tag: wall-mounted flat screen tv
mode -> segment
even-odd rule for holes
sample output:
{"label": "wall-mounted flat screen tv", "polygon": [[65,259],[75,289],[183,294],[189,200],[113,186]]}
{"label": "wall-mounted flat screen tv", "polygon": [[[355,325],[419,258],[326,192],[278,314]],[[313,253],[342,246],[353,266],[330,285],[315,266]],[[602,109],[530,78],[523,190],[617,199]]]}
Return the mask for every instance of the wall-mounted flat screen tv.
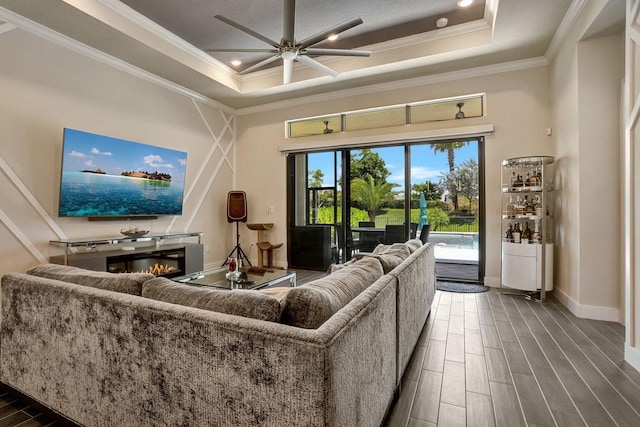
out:
{"label": "wall-mounted flat screen tv", "polygon": [[62,167],[59,204],[59,217],[122,217],[158,215],[182,215],[187,153],[179,151],[95,134],[72,129],[64,128]]}

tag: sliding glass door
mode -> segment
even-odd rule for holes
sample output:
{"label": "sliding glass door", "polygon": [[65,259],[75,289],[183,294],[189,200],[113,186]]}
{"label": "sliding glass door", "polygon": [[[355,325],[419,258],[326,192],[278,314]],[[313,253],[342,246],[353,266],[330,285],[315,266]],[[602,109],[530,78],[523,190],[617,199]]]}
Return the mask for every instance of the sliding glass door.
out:
{"label": "sliding glass door", "polygon": [[450,280],[479,281],[483,278],[482,258],[483,237],[482,158],[482,138],[414,144],[399,144],[390,146],[339,150],[326,152],[293,154],[289,156],[289,263],[292,267],[323,269],[333,262],[344,262],[352,258],[355,252],[370,252],[380,243],[390,244],[421,236],[435,244],[438,277]]}
{"label": "sliding glass door", "polygon": [[351,234],[353,242],[353,250],[358,251],[371,252],[380,243],[390,244],[407,240],[405,227],[407,223],[405,208],[405,146],[392,146],[390,147],[352,150],[348,152],[350,167],[350,172],[348,184],[350,188],[350,220]]}
{"label": "sliding glass door", "polygon": [[477,139],[469,140],[447,141],[435,143],[411,145],[411,167],[412,215],[417,211],[419,226],[426,225],[429,233],[429,241],[435,243],[436,270],[437,276],[442,279],[466,281],[481,281],[480,254],[481,221],[480,172],[481,141]]}

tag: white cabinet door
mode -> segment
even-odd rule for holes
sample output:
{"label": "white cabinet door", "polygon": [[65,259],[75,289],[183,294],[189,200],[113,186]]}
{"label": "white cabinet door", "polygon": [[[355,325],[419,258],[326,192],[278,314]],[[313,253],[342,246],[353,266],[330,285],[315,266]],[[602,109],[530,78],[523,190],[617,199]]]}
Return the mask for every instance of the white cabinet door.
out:
{"label": "white cabinet door", "polygon": [[[541,258],[542,246],[537,244],[519,244],[504,242],[502,244],[502,285],[515,289],[530,291],[536,291],[541,288],[542,270],[542,260]],[[546,255],[546,274],[547,272],[545,287],[547,291],[553,289],[553,244],[547,244]]]}

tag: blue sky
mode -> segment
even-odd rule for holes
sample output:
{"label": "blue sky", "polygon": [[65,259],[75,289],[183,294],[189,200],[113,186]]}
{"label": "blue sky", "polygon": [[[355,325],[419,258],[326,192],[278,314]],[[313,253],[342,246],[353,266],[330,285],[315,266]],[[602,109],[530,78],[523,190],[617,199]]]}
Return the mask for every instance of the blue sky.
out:
{"label": "blue sky", "polygon": [[187,153],[175,150],[138,143],[70,129],[65,129],[63,164],[63,170],[95,170],[99,168],[106,174],[119,175],[124,171],[135,171],[160,172],[171,174],[173,182],[184,182],[186,167]]}
{"label": "blue sky", "polygon": [[[441,173],[449,172],[448,162],[446,153],[435,154],[431,145],[427,144],[411,145],[411,155],[412,163],[411,168],[412,184],[423,183],[427,180],[435,182],[439,181]],[[403,147],[372,148],[372,151],[378,153],[385,161],[387,169],[392,173],[388,181],[404,186],[404,152]],[[315,153],[309,155],[309,170],[321,169],[324,173],[324,186],[332,186],[331,178],[333,174],[333,153]],[[477,161],[477,153],[478,147],[477,142],[473,141],[467,145],[455,150],[455,163],[458,164],[471,158]]]}

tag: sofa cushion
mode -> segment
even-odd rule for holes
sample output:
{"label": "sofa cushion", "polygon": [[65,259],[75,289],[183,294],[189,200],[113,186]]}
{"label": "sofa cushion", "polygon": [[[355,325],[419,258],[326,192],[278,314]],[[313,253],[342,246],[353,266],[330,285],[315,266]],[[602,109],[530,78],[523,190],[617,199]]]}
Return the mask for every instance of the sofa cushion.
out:
{"label": "sofa cushion", "polygon": [[368,258],[375,258],[379,260],[383,269],[385,275],[403,262],[410,254],[409,248],[403,243],[393,243],[395,244],[376,247],[374,251]]}
{"label": "sofa cushion", "polygon": [[281,319],[281,323],[302,328],[311,329],[317,328],[384,274],[381,264],[377,259],[368,257],[358,261],[329,275],[299,287],[290,289],[285,300]]}
{"label": "sofa cushion", "polygon": [[327,271],[327,274],[331,274],[354,263],[358,260],[356,258],[352,258],[352,259],[344,263],[340,264],[332,263],[329,267]]}
{"label": "sofa cushion", "polygon": [[75,267],[55,264],[42,264],[28,270],[26,273],[30,275],[62,281],[112,291],[140,296],[143,283],[148,280],[153,279],[155,276],[151,274],[139,273],[131,273],[119,274],[87,270]]}
{"label": "sofa cushion", "polygon": [[254,291],[274,298],[279,301],[281,305],[291,289],[294,289],[290,287],[273,287],[261,289]]}
{"label": "sofa cushion", "polygon": [[390,246],[391,245],[381,244],[383,243],[379,244],[378,244],[371,253],[374,254],[380,254],[385,252]]}
{"label": "sofa cushion", "polygon": [[279,300],[270,296],[255,291],[243,290],[227,290],[183,284],[164,278],[157,278],[146,282],[142,288],[142,296],[150,299],[212,311],[275,322],[279,319],[281,310]]}
{"label": "sofa cushion", "polygon": [[405,242],[405,244],[408,248],[410,252],[411,253],[415,252],[418,249],[423,245],[421,240],[419,239],[412,239]]}

